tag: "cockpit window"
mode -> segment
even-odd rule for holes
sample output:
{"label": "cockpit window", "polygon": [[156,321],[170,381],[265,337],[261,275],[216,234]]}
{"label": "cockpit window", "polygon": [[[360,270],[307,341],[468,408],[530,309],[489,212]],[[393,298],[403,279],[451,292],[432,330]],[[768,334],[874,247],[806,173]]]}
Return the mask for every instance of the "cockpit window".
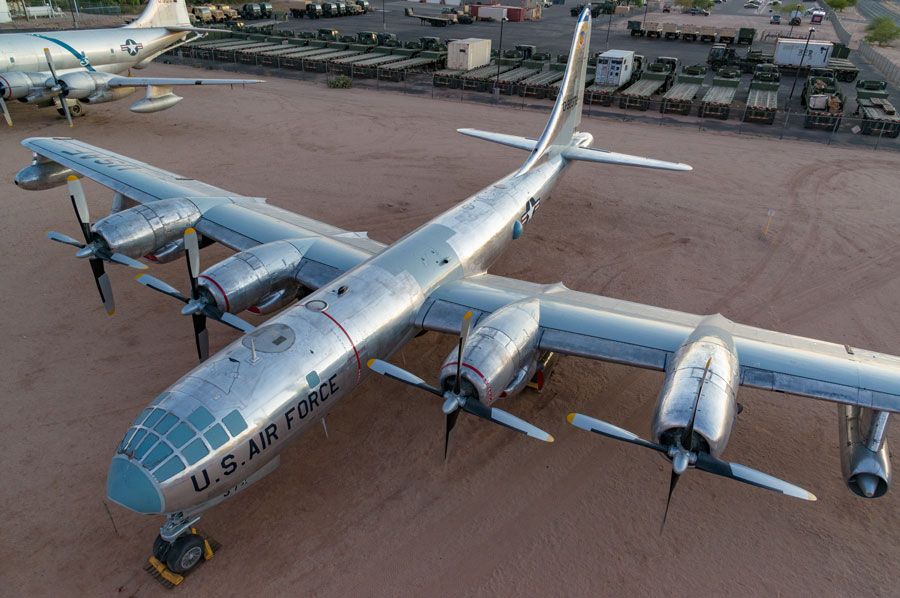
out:
{"label": "cockpit window", "polygon": [[178,420],[176,416],[170,413],[169,413],[156,424],[154,430],[161,434],[166,434]]}
{"label": "cockpit window", "polygon": [[169,433],[166,438],[175,448],[179,448],[194,436],[194,432],[187,424],[182,422]]}
{"label": "cockpit window", "polygon": [[227,434],[220,424],[217,424],[204,434],[204,436],[214,450],[217,449],[228,441],[228,436]]}
{"label": "cockpit window", "polygon": [[151,413],[142,424],[144,427],[151,428],[160,420],[165,413],[162,409],[154,409]]}
{"label": "cockpit window", "polygon": [[185,466],[181,459],[177,456],[173,456],[161,466],[153,473],[154,477],[160,482],[163,482],[185,469]]}
{"label": "cockpit window", "polygon": [[156,434],[149,433],[133,453],[134,459],[142,459],[149,449],[156,443],[159,438]]}
{"label": "cockpit window", "polygon": [[244,419],[238,410],[234,410],[223,418],[222,421],[232,436],[237,436],[247,428],[247,425]]}
{"label": "cockpit window", "polygon": [[160,442],[147,456],[142,463],[147,469],[151,470],[153,469],[173,452],[172,448],[165,442]]}
{"label": "cockpit window", "polygon": [[189,465],[192,465],[207,455],[209,452],[202,439],[197,438],[183,449],[182,453]]}
{"label": "cockpit window", "polygon": [[143,410],[134,421],[132,425],[138,425],[145,420],[152,410],[148,408]]}
{"label": "cockpit window", "polygon": [[133,427],[126,432],[124,437],[117,450],[118,453],[122,453],[125,447],[135,433],[137,429]]}
{"label": "cockpit window", "polygon": [[138,429],[132,437],[123,451],[128,454],[132,454],[147,432],[145,429]]}
{"label": "cockpit window", "polygon": [[207,428],[214,420],[214,418],[208,410],[203,407],[200,407],[195,410],[191,414],[187,419],[196,429],[201,431]]}

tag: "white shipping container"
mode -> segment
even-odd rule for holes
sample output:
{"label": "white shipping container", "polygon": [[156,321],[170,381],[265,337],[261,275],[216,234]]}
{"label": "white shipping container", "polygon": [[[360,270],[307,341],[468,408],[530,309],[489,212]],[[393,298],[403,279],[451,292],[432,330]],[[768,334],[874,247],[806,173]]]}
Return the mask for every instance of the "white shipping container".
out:
{"label": "white shipping container", "polygon": [[778,39],[775,48],[774,63],[779,66],[799,66],[801,62],[804,67],[826,67],[833,51],[833,42],[810,40],[807,47],[807,40],[783,39]]}
{"label": "white shipping container", "polygon": [[480,6],[478,10],[478,17],[481,19],[492,18],[497,21],[499,21],[507,16],[507,10],[505,7],[493,6]]}
{"label": "white shipping container", "polygon": [[634,51],[612,50],[608,50],[597,56],[595,84],[600,85],[614,85],[618,87],[630,81],[634,66]]}
{"label": "white shipping container", "polygon": [[457,70],[470,70],[490,64],[491,54],[491,40],[487,39],[471,38],[451,41],[448,45],[447,68]]}

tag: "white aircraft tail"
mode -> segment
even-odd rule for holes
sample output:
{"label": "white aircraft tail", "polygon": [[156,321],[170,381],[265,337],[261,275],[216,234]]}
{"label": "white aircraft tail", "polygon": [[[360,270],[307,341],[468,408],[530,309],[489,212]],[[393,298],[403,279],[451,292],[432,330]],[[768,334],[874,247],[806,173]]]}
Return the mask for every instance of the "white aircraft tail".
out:
{"label": "white aircraft tail", "polygon": [[561,155],[566,159],[679,171],[692,170],[689,165],[657,160],[586,147],[592,140],[592,135],[585,133],[579,133],[577,129],[581,122],[591,30],[590,6],[582,11],[577,23],[570,50],[567,67],[559,89],[559,94],[543,132],[538,140],[472,129],[458,129],[462,134],[529,151],[529,157],[519,170],[519,174],[527,172],[549,155]]}
{"label": "white aircraft tail", "polygon": [[186,5],[184,0],[149,0],[144,10],[136,20],[126,26],[126,28],[188,28],[192,27]]}

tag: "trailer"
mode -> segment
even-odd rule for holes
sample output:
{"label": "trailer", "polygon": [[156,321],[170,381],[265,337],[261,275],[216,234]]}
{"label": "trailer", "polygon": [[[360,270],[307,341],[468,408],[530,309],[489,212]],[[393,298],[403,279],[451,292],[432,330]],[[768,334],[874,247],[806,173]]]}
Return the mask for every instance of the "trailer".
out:
{"label": "trailer", "polygon": [[246,49],[235,52],[235,61],[244,64],[249,64],[254,65],[258,64],[260,53],[266,51],[272,51],[284,48],[286,44],[282,43],[274,43],[259,47]]}
{"label": "trailer", "polygon": [[738,28],[722,28],[718,30],[718,42],[725,44],[734,44],[737,39],[738,35]]}
{"label": "trailer", "polygon": [[663,37],[668,40],[671,39],[678,39],[680,36],[680,30],[679,26],[673,23],[667,23],[662,23],[662,29]]}
{"label": "trailer", "polygon": [[394,54],[382,54],[356,62],[351,65],[351,75],[356,78],[374,78],[378,76],[378,69],[392,63],[407,60],[409,56]]}
{"label": "trailer", "polygon": [[434,87],[461,88],[461,75],[465,73],[466,71],[455,69],[441,69],[435,71],[432,75],[432,82]]}
{"label": "trailer", "polygon": [[564,72],[552,70],[539,72],[519,82],[517,88],[517,92],[520,96],[525,97],[546,98],[550,86],[559,82],[564,77]]}
{"label": "trailer", "polygon": [[741,73],[739,69],[732,67],[722,67],[713,79],[711,86],[702,99],[698,112],[698,116],[726,120],[730,113],[730,108],[736,94],[741,78]]}
{"label": "trailer", "polygon": [[627,23],[627,28],[629,31],[631,36],[644,36],[644,30],[641,21],[637,20],[628,20]]}
{"label": "trailer", "polygon": [[699,38],[701,42],[706,42],[715,43],[717,34],[716,28],[711,26],[701,26],[699,33]]}
{"label": "trailer", "polygon": [[367,53],[361,53],[354,50],[344,50],[326,54],[321,54],[306,58],[302,64],[302,69],[307,72],[314,72],[323,73],[328,72],[330,63],[334,60],[339,59],[357,56],[361,54],[365,56]]}
{"label": "trailer", "polygon": [[755,39],[757,31],[755,28],[742,27],[738,30],[737,45],[752,45]]}
{"label": "trailer", "polygon": [[271,45],[269,42],[260,42],[251,42],[238,46],[234,46],[223,48],[216,48],[213,52],[213,56],[215,60],[220,61],[236,62],[238,52],[242,52],[244,51]]}
{"label": "trailer", "polygon": [[282,68],[296,69],[298,70],[302,69],[303,59],[314,56],[333,52],[333,49],[325,48],[307,47],[296,51],[279,56],[279,66]]}
{"label": "trailer", "polygon": [[341,58],[332,59],[330,62],[329,71],[334,74],[344,75],[348,76],[352,74],[353,65],[364,60],[367,60],[375,56],[382,55],[389,55],[390,53],[376,47],[372,52],[358,54]]}
{"label": "trailer", "polygon": [[422,52],[419,56],[410,58],[397,62],[393,62],[378,68],[376,74],[378,79],[399,82],[405,80],[408,73],[413,72],[420,72],[430,70],[435,70],[435,67],[446,64],[447,54],[443,52]]}
{"label": "trailer", "polygon": [[500,89],[500,93],[511,95],[517,91],[519,82],[520,82],[538,73],[540,71],[526,67],[519,67],[503,73],[498,77],[496,75],[493,79],[495,83]]}
{"label": "trailer", "polygon": [[780,84],[780,75],[777,65],[761,64],[756,67],[756,71],[750,84],[748,98],[742,120],[746,122],[755,122],[767,124],[773,124],[777,112],[778,98],[778,92]]}
{"label": "trailer", "polygon": [[849,60],[845,58],[835,58],[833,57],[828,60],[827,67],[835,72],[835,76],[838,81],[847,82],[852,82],[856,80],[859,74],[859,69]]}
{"label": "trailer", "polygon": [[689,115],[695,98],[698,94],[706,76],[707,69],[705,65],[683,66],[681,73],[675,79],[674,85],[665,93],[660,109],[660,113],[672,113],[684,115]]}
{"label": "trailer", "polygon": [[885,98],[871,97],[873,98],[858,98],[856,114],[862,118],[860,129],[862,134],[885,136],[891,138],[897,138],[900,133],[900,116],[893,105]]}
{"label": "trailer", "polygon": [[683,24],[680,29],[682,41],[690,41],[695,42],[698,40],[700,33],[700,29],[698,25],[692,24]]}
{"label": "trailer", "polygon": [[483,67],[470,71],[461,77],[462,85],[462,89],[466,90],[485,91],[491,91],[497,76],[514,69],[516,67],[509,65],[488,65]]}
{"label": "trailer", "polygon": [[263,52],[258,56],[259,64],[263,66],[280,66],[280,61],[281,57],[290,54],[300,51],[307,50],[308,48],[294,44],[292,44],[286,47],[274,50]]}
{"label": "trailer", "polygon": [[666,91],[671,84],[678,59],[672,59],[660,57],[656,62],[647,65],[640,79],[622,91],[619,100],[619,106],[624,109],[631,108],[646,111],[649,107],[652,96],[657,93]]}
{"label": "trailer", "polygon": [[646,22],[646,23],[643,29],[644,35],[648,38],[654,37],[659,38],[661,37],[662,27],[661,23],[653,22]]}

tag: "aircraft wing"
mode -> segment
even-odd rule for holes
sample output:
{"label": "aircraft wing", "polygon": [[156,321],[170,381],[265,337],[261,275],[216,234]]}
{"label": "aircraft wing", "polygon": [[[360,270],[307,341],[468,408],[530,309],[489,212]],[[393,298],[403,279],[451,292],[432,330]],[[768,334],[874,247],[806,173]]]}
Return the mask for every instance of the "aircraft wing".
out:
{"label": "aircraft wing", "polygon": [[250,79],[200,79],[178,78],[140,77],[126,77],[118,76],[110,79],[107,83],[110,88],[153,86],[169,87],[174,86],[211,85],[238,85],[262,83],[262,80]]}
{"label": "aircraft wing", "polygon": [[184,198],[193,202],[204,215],[194,228],[205,237],[214,240],[236,251],[240,251],[268,242],[285,239],[316,239],[306,254],[311,267],[299,269],[310,274],[300,282],[314,289],[382,250],[384,245],[368,238],[367,233],[348,231],[268,204],[264,198],[243,196],[133,159],[71,138],[28,138],[21,143],[40,156],[69,168],[79,175],[88,178],[141,204],[172,198]]}
{"label": "aircraft wing", "polygon": [[[464,312],[471,310],[479,317],[518,300],[536,298],[540,301],[541,350],[663,371],[677,349],[705,317],[571,290],[561,284],[543,285],[485,274],[445,284],[433,293],[420,312],[417,323],[425,329],[458,334]],[[894,412],[900,411],[900,358],[838,344],[770,331],[724,320],[734,339],[741,370],[741,384],[750,387]]]}

